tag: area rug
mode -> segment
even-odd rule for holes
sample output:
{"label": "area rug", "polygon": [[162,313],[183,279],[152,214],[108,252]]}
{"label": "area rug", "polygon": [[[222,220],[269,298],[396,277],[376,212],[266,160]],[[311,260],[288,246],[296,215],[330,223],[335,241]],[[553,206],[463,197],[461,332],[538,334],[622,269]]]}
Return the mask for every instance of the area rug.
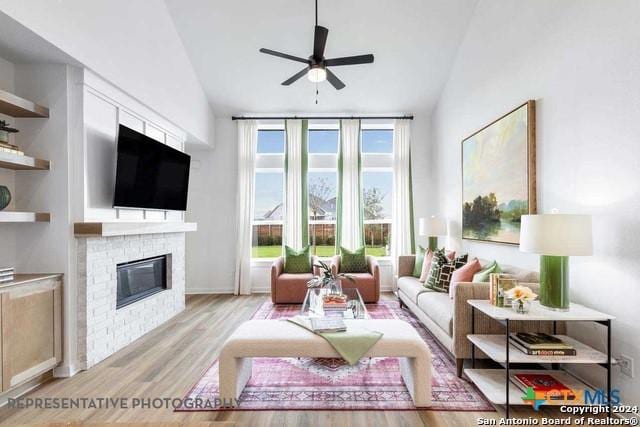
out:
{"label": "area rug", "polygon": [[[240,404],[232,410],[415,410],[412,400],[401,378],[398,358],[382,357],[361,360],[356,366],[350,366],[341,359],[311,358],[260,358],[254,359],[252,376],[240,397]],[[410,312],[401,309],[397,301],[383,301],[366,306],[373,319],[399,319],[409,322],[419,333],[431,350],[433,358],[432,365],[432,406],[420,409],[430,410],[471,411],[494,411],[493,407],[471,383],[457,377],[455,363],[450,355]],[[184,398],[214,401],[218,396],[218,365],[216,360]],[[253,316],[254,319],[278,319],[299,314],[300,305],[275,305],[266,301]],[[200,411],[204,410],[181,407],[176,411]]]}

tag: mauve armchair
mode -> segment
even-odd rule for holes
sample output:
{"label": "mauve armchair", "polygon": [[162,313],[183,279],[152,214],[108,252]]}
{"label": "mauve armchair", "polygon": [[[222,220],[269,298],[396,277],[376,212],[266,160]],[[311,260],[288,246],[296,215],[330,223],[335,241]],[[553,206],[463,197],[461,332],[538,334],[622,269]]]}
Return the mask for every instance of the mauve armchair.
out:
{"label": "mauve armchair", "polygon": [[271,295],[273,304],[292,304],[303,303],[306,295],[307,287],[307,282],[319,273],[315,265],[317,260],[316,256],[311,258],[312,264],[312,271],[305,273],[292,274],[288,273],[284,273],[284,257],[279,257],[273,263],[271,269]]}
{"label": "mauve armchair", "polygon": [[[368,268],[368,272],[364,273],[346,273],[354,279],[354,283],[346,278],[341,280],[343,288],[357,288],[361,295],[365,303],[373,303],[378,302],[380,295],[380,270],[379,265],[375,257],[371,256],[366,256]],[[332,258],[331,265],[331,269],[334,274],[340,273],[340,255],[336,255]]]}

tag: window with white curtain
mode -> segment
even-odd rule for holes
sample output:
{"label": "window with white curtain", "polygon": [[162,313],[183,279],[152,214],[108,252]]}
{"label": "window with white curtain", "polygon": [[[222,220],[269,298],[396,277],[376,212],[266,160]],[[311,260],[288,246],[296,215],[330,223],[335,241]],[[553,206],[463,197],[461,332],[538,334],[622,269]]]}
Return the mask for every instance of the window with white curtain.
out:
{"label": "window with white curtain", "polygon": [[264,124],[258,126],[255,179],[253,227],[252,258],[261,259],[259,258],[272,259],[282,255],[284,202],[284,162],[285,140],[284,122],[280,123]]}
{"label": "window with white curtain", "polygon": [[390,255],[390,240],[392,224],[393,170],[393,123],[378,122],[373,124],[363,121],[361,127],[362,183],[362,202],[364,217],[364,237],[366,254],[378,257],[386,257]]}
{"label": "window with white curtain", "polygon": [[[284,122],[259,123],[256,159],[254,210],[253,223],[253,259],[272,259],[282,255],[285,181],[284,183],[285,139]],[[364,216],[364,235],[367,254],[379,257],[389,256],[389,243],[392,217],[391,206],[393,182],[393,122],[371,122],[363,121],[361,126],[362,174],[362,196]],[[322,257],[335,255],[337,192],[337,167],[340,133],[338,121],[318,120],[309,122],[307,139],[308,147],[308,173],[307,177],[309,226],[309,241],[312,253]]]}

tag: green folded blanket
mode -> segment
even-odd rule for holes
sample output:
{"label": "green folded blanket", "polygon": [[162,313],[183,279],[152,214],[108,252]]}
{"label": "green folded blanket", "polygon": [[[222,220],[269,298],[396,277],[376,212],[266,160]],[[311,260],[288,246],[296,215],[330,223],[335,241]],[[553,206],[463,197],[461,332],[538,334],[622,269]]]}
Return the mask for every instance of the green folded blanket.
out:
{"label": "green folded blanket", "polygon": [[[325,339],[340,355],[350,365],[354,366],[383,335],[381,332],[373,331],[348,324],[346,332],[325,332],[316,334]],[[309,319],[300,316],[296,316],[292,318],[284,319],[290,322],[306,329],[313,333]]]}

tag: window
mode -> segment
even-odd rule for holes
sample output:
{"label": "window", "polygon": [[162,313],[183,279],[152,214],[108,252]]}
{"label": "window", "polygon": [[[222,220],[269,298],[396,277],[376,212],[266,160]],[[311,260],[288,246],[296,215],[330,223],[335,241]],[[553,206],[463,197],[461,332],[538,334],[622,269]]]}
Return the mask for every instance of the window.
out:
{"label": "window", "polygon": [[308,199],[309,229],[309,238],[313,254],[323,257],[333,256],[335,254],[336,222],[337,192],[337,174],[336,170],[331,170],[327,171],[309,171],[308,176]]}
{"label": "window", "polygon": [[389,243],[392,213],[391,209],[393,181],[393,172],[390,170],[370,171],[364,170],[362,176],[362,201],[364,216],[364,227],[365,251],[368,255],[372,255],[380,257],[389,255]]}
{"label": "window", "polygon": [[276,258],[282,254],[283,221],[284,207],[284,158],[285,136],[284,128],[280,129],[258,129],[255,183],[252,253],[252,258]]}
{"label": "window", "polygon": [[308,154],[334,154],[338,152],[339,133],[339,129],[310,129],[308,133]]}
{"label": "window", "polygon": [[362,153],[393,153],[393,129],[364,129],[361,131],[362,143]]}
{"label": "window", "polygon": [[257,154],[283,154],[285,149],[285,131],[282,129],[258,129],[257,148]]}

